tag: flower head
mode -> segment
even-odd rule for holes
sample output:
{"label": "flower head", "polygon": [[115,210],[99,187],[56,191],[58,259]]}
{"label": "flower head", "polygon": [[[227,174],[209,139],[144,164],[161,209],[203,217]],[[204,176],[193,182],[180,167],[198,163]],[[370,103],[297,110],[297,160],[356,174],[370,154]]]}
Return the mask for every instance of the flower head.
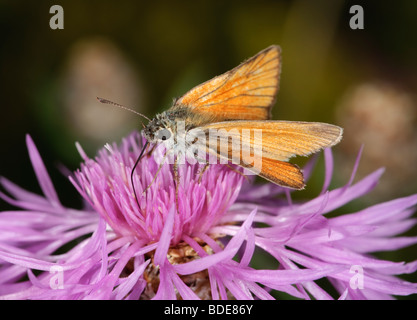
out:
{"label": "flower head", "polygon": [[95,160],[89,159],[78,145],[85,162],[75,174],[76,182],[71,179],[82,195],[118,235],[130,235],[148,243],[159,241],[169,213],[171,208],[177,205],[180,214],[176,214],[171,243],[176,244],[181,241],[184,234],[193,237],[201,233],[205,233],[220,220],[235,201],[239,193],[244,177],[225,166],[214,165],[204,171],[204,165],[200,164],[183,166],[178,167],[180,177],[177,195],[176,187],[172,165],[163,162],[163,158],[156,149],[151,155],[143,157],[135,171],[133,183],[137,186],[134,191],[130,178],[131,172],[143,141],[136,132],[123,141],[120,147],[114,144],[101,150]]}
{"label": "flower head", "polygon": [[[408,295],[417,292],[417,285],[397,279],[396,275],[415,272],[417,261],[408,263],[385,261],[370,256],[375,251],[394,250],[417,243],[417,237],[397,237],[416,224],[412,217],[417,200],[417,194],[375,205],[353,213],[330,218],[326,214],[371,191],[384,171],[378,170],[353,185],[353,176],[345,186],[328,191],[333,165],[331,151],[325,150],[326,173],[323,191],[314,199],[301,202],[292,201],[290,191],[272,184],[254,185],[230,166],[216,165],[184,164],[179,167],[179,186],[175,185],[172,165],[165,163],[159,168],[159,155],[154,153],[144,157],[135,170],[133,182],[136,188],[137,203],[130,180],[130,173],[142,146],[142,137],[137,133],[132,133],[118,146],[114,144],[101,150],[95,159],[91,159],[78,147],[84,162],[70,180],[89,205],[83,210],[65,208],[60,202],[33,141],[27,136],[29,154],[44,196],[34,195],[2,177],[1,184],[11,196],[0,193],[4,200],[22,209],[0,213],[0,297],[7,299],[176,299],[225,299],[232,297],[239,299],[272,299],[271,290],[277,290],[302,299],[388,299],[395,295]],[[251,265],[256,247],[263,250],[280,264],[276,269],[256,269]],[[340,296],[332,296],[314,280],[327,277]],[[307,177],[313,166],[309,166],[304,169]]]}

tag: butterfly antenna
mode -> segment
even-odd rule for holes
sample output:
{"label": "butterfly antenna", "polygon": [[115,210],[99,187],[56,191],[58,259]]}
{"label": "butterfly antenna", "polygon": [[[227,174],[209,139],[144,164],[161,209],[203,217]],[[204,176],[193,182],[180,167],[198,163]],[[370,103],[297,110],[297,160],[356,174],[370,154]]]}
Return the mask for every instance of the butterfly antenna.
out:
{"label": "butterfly antenna", "polygon": [[136,201],[139,208],[140,209],[141,209],[137,196],[135,186],[133,179],[133,175],[136,168],[143,155],[145,150],[147,147],[149,143],[147,140],[146,142],[141,151],[141,152],[134,165],[131,172],[131,183],[133,190],[135,198]]}
{"label": "butterfly antenna", "polygon": [[148,117],[132,109],[126,107],[122,105],[111,101],[103,98],[97,97],[97,100],[102,103],[104,104],[108,104],[119,107],[120,108],[127,110],[140,116],[144,118],[149,121],[151,121]]}

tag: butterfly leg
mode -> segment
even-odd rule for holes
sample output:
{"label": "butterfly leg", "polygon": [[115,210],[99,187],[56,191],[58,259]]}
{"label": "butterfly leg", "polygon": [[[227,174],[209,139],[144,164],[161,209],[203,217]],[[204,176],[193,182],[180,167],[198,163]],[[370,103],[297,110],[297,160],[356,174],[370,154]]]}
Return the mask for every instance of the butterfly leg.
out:
{"label": "butterfly leg", "polygon": [[146,188],[143,192],[142,194],[145,194],[146,192],[151,186],[155,181],[161,169],[165,162],[167,155],[168,152],[166,152],[157,170],[157,171],[154,176],[151,182]]}
{"label": "butterfly leg", "polygon": [[178,193],[179,187],[179,180],[178,163],[178,157],[175,157],[173,168],[174,174],[175,192],[175,198],[177,213],[179,213]]}
{"label": "butterfly leg", "polygon": [[207,170],[209,166],[209,162],[206,162],[205,166],[202,169],[199,173],[199,176],[198,183],[201,183],[202,178],[205,171]]}
{"label": "butterfly leg", "polygon": [[152,154],[155,149],[156,149],[157,145],[158,144],[154,144],[151,149],[147,152],[146,156],[149,158]]}
{"label": "butterfly leg", "polygon": [[240,171],[228,164],[225,165],[228,167],[228,168],[236,173],[240,174],[241,175],[248,181],[249,181],[249,178],[244,174]]}

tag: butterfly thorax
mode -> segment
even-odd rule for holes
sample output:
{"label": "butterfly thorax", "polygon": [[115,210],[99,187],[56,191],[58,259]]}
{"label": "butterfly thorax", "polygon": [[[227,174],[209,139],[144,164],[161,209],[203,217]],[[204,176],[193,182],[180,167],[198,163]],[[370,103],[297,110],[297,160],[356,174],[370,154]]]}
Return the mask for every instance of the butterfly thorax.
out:
{"label": "butterfly thorax", "polygon": [[149,142],[154,143],[168,139],[173,134],[174,136],[178,134],[178,128],[184,129],[186,131],[214,121],[209,117],[194,113],[190,108],[181,105],[177,105],[162,113],[156,115],[147,125],[143,130],[145,137]]}

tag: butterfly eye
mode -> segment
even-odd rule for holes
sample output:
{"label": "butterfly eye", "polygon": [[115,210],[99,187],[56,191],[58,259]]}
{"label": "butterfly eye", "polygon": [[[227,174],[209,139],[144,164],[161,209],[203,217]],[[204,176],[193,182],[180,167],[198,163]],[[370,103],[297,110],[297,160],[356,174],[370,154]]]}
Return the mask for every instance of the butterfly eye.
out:
{"label": "butterfly eye", "polygon": [[166,129],[164,129],[160,130],[157,134],[157,138],[160,140],[164,140],[163,141],[167,140],[171,137],[171,133],[170,131]]}

